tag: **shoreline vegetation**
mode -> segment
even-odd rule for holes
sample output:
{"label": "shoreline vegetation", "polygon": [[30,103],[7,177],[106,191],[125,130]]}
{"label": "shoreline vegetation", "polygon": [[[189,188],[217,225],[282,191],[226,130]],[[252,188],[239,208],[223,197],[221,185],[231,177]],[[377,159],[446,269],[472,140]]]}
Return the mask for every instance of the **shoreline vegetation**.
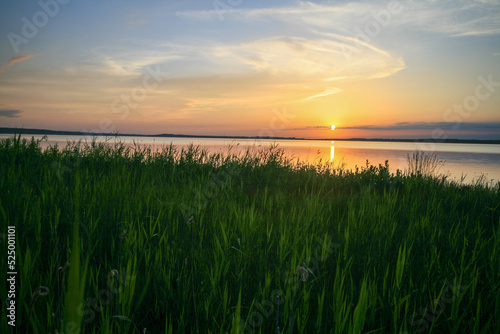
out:
{"label": "shoreline vegetation", "polygon": [[[172,145],[157,151],[142,145],[131,147],[122,143],[70,142],[64,147],[52,146],[42,150],[39,140],[28,140],[19,135],[0,140],[0,226],[16,226],[17,320],[17,332],[117,333],[499,333],[500,325],[500,182],[489,184],[480,179],[473,184],[460,184],[435,173],[437,157],[417,152],[408,158],[408,169],[390,174],[388,164],[375,166],[369,164],[350,170],[337,166],[292,162],[276,144],[255,153],[209,153],[193,145],[181,150]],[[0,328],[8,332],[7,317],[1,317]],[[7,250],[7,238],[0,238],[1,247]],[[0,288],[7,291],[5,279]],[[2,260],[2,272],[8,271]]]}
{"label": "shoreline vegetation", "polygon": [[103,133],[74,131],[61,131],[42,129],[23,129],[0,127],[0,134],[10,134],[15,135],[21,132],[25,135],[54,135],[77,136],[103,136],[112,137],[116,136],[129,137],[155,137],[178,138],[202,138],[225,139],[258,139],[281,140],[302,140],[306,141],[311,140],[323,140],[354,141],[383,142],[421,142],[426,143],[430,142],[437,143],[455,143],[478,144],[500,144],[500,139],[483,140],[477,139],[456,139],[452,138],[444,139],[419,138],[411,139],[381,138],[349,138],[345,139],[327,138],[322,138],[312,139],[297,137],[258,136],[222,136],[200,135],[174,134],[156,134],[152,135],[142,134]]}

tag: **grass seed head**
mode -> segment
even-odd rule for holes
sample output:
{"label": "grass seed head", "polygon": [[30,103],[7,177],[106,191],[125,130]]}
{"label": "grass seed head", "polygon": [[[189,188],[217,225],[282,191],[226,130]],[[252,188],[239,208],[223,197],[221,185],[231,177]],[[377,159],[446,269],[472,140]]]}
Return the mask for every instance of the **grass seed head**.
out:
{"label": "grass seed head", "polygon": [[107,286],[109,287],[113,279],[117,279],[119,273],[118,270],[114,269],[110,271],[107,276]]}
{"label": "grass seed head", "polygon": [[50,291],[47,287],[43,286],[38,286],[35,290],[32,296],[32,300],[36,301],[37,298],[41,296],[45,296],[49,294],[50,292]]}
{"label": "grass seed head", "polygon": [[70,263],[68,260],[63,267],[60,267],[57,269],[63,272],[63,274],[65,274],[70,265]]}
{"label": "grass seed head", "polygon": [[307,282],[309,275],[309,273],[307,269],[302,266],[300,266],[297,271],[297,275],[298,274],[301,281],[303,282]]}
{"label": "grass seed head", "polygon": [[48,295],[50,292],[50,291],[47,287],[43,286],[38,286],[35,290],[32,296],[30,304],[30,310],[39,297]]}

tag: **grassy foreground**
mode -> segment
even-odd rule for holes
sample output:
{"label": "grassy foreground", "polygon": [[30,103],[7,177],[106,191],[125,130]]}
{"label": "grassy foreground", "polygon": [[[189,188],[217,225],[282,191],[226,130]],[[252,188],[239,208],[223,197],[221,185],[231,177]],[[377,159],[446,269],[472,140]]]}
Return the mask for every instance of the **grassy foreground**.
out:
{"label": "grassy foreground", "polygon": [[[253,154],[210,155],[194,146],[184,151],[169,146],[159,153],[146,148],[132,150],[121,144],[75,143],[64,148],[40,149],[40,143],[17,138],[0,141],[0,220],[2,249],[7,250],[7,225],[16,227],[17,293],[16,331],[23,333],[92,333],[500,333],[500,186],[460,185],[420,172],[390,174],[387,166],[370,166],[354,171],[292,163],[275,147]],[[9,333],[8,319],[2,310],[0,332]],[[3,303],[7,295],[8,282],[2,278],[0,289]],[[3,258],[1,272],[9,271]]]}

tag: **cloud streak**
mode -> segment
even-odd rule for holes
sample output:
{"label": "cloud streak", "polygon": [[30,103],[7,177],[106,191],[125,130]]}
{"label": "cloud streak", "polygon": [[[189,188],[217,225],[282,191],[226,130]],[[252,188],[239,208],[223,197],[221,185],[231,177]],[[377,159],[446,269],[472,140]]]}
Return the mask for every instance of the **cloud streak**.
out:
{"label": "cloud streak", "polygon": [[[390,24],[394,29],[408,28],[453,36],[491,35],[500,33],[500,6],[498,1],[438,1],[429,0],[425,1],[399,1],[404,11]],[[286,23],[296,25],[300,24],[309,28],[319,28],[347,35],[353,32],[354,25],[360,22],[367,22],[373,19],[373,14],[387,8],[389,1],[365,1],[336,4],[320,4],[310,1],[308,2],[300,2],[295,6],[252,9],[246,8],[237,8],[224,11],[224,20],[252,22],[280,21]],[[177,17],[201,21],[219,20],[219,14],[214,10],[201,10],[197,11],[180,11],[176,13]]]}
{"label": "cloud streak", "polygon": [[475,131],[498,131],[500,134],[500,123],[462,123],[440,122],[401,122],[390,125],[363,125],[357,126],[337,127],[338,130],[342,129],[347,130],[379,130],[390,131],[413,130],[433,130],[437,129],[448,130]]}
{"label": "cloud streak", "polygon": [[[192,111],[197,108],[212,112],[220,107],[241,107],[241,105],[267,106],[292,102],[304,102],[319,98],[324,98],[343,91],[336,84],[341,82],[386,77],[403,69],[405,65],[402,59],[368,44],[358,47],[348,60],[343,52],[347,49],[354,48],[355,41],[326,35],[311,39],[295,36],[276,36],[251,40],[246,42],[189,41],[167,42],[155,46],[153,51],[136,53],[122,50],[118,47],[102,48],[95,52],[96,58],[99,62],[66,68],[68,74],[103,75],[110,78],[117,77],[122,83],[128,75],[132,79],[138,75],[145,65],[159,64],[163,70],[170,74],[170,78],[163,84],[163,88],[176,91],[175,100],[182,99],[186,110]],[[248,99],[249,91],[254,97]]]}
{"label": "cloud streak", "polygon": [[15,118],[21,117],[18,115],[23,112],[21,110],[9,109],[0,109],[0,117]]}
{"label": "cloud streak", "polygon": [[305,98],[304,101],[327,96],[338,93],[342,91],[342,89],[335,87],[330,87],[326,89],[322,93],[316,94],[312,96]]}
{"label": "cloud streak", "polygon": [[34,56],[35,55],[28,55],[24,56],[18,56],[10,58],[7,64],[1,66],[0,69],[0,73],[2,73],[3,72],[16,63],[23,61],[30,58]]}
{"label": "cloud streak", "polygon": [[[496,122],[488,123],[462,123],[440,122],[400,122],[388,125],[368,125],[346,126],[337,126],[335,130],[362,130],[385,131],[423,130],[430,130],[430,131],[438,129],[445,130],[470,131],[487,131],[498,132],[500,135],[500,123]],[[292,128],[286,130],[330,130],[332,126],[320,125],[311,126]]]}

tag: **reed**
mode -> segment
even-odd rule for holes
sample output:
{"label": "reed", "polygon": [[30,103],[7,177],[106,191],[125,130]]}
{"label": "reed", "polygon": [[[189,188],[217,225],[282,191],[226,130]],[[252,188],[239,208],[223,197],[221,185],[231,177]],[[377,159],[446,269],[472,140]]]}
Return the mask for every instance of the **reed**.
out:
{"label": "reed", "polygon": [[444,161],[439,160],[436,153],[428,153],[421,151],[416,151],[411,154],[407,154],[407,165],[408,163],[407,174],[410,175],[434,176],[437,171],[441,165],[443,165]]}
{"label": "reed", "polygon": [[[0,226],[16,225],[18,285],[17,332],[69,332],[62,326],[71,323],[83,333],[177,333],[181,332],[276,333],[306,332],[317,333],[405,332],[410,333],[500,332],[500,186],[482,183],[467,185],[449,181],[432,173],[437,158],[419,154],[410,161],[412,172],[389,173],[388,165],[366,166],[353,170],[290,161],[277,146],[241,153],[211,154],[195,146],[183,149],[170,146],[158,151],[145,147],[113,143],[82,142],[42,150],[38,141],[16,137],[0,141]],[[7,322],[2,318],[0,332],[8,332]],[[1,238],[0,242],[6,250],[8,240]]]}

